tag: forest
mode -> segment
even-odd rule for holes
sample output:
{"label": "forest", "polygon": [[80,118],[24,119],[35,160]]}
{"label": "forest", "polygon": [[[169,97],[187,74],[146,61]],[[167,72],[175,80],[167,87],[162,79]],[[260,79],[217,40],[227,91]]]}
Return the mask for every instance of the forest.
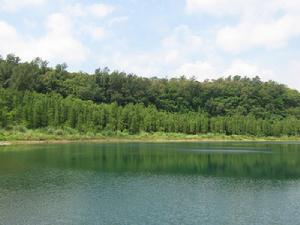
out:
{"label": "forest", "polygon": [[50,127],[66,129],[71,128],[83,132],[119,131],[134,134],[141,132],[157,132],[193,134],[202,134],[211,133],[231,135],[280,136],[295,136],[300,135],[300,94],[297,90],[293,90],[284,85],[271,81],[264,82],[258,77],[252,78],[237,76],[231,76],[214,80],[207,80],[200,82],[195,79],[188,79],[184,76],[170,79],[153,77],[146,78],[117,71],[111,71],[107,68],[98,69],[92,74],[80,72],[68,72],[66,63],[60,64],[53,68],[49,67],[47,62],[37,58],[30,62],[21,62],[20,58],[11,54],[4,58],[0,57],[0,127],[5,130],[15,126],[23,126],[29,129],[35,129],[43,127]]}

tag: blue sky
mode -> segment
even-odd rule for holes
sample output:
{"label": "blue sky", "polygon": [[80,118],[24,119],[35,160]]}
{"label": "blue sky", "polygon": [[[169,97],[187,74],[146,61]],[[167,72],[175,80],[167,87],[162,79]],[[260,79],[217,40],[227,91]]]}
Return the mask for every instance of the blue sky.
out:
{"label": "blue sky", "polygon": [[300,90],[300,22],[300,0],[270,0],[266,1],[256,0],[117,0],[98,1],[94,0],[79,1],[63,0],[0,0],[0,54],[4,56],[9,53],[14,53],[26,61],[38,56],[50,62],[50,66],[66,61],[71,71],[78,71],[93,72],[95,68],[108,66],[112,70],[118,70],[148,77],[154,76],[161,77],[177,77],[181,75],[192,76],[199,80],[213,79],[228,75],[259,76],[264,80],[272,79]]}

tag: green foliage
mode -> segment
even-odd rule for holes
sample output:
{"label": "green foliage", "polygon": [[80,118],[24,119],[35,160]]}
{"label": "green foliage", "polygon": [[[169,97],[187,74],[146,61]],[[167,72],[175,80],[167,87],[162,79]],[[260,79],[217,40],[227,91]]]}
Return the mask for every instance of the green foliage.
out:
{"label": "green foliage", "polygon": [[185,113],[190,111],[195,112],[205,112],[209,117],[228,116],[252,116],[257,119],[282,119],[289,116],[300,117],[300,95],[298,91],[292,90],[285,86],[272,81],[263,82],[257,77],[251,79],[246,77],[235,76],[214,80],[201,82],[183,77],[170,79],[146,78],[139,77],[135,75],[116,71],[111,72],[106,68],[102,70],[98,68],[93,74],[89,74],[80,72],[76,73],[67,72],[67,64],[60,64],[53,68],[47,67],[47,62],[37,58],[30,63],[21,63],[19,58],[13,55],[8,55],[6,59],[0,59],[0,85],[4,88],[11,88],[24,91],[33,91],[41,93],[56,93],[60,94],[64,97],[72,96],[83,100],[90,100],[98,104],[105,103],[115,103],[119,106],[124,106],[128,104],[142,104],[146,106],[154,105],[159,111]]}
{"label": "green foliage", "polygon": [[27,91],[25,92],[8,89],[0,89],[0,103],[1,107],[0,118],[0,127],[7,129],[14,126],[17,132],[26,132],[27,128],[35,129],[46,128],[48,133],[58,136],[73,132],[92,133],[114,134],[118,132],[133,134],[144,132],[150,133],[157,132],[172,133],[197,134],[205,134],[209,133],[229,135],[283,136],[292,136],[300,135],[300,120],[292,116],[283,118],[263,119],[257,119],[251,115],[244,116],[242,115],[209,117],[207,113],[201,112],[185,112],[185,113],[161,111],[152,105],[146,107],[142,104],[134,104],[130,103],[125,106],[118,106],[117,103],[107,104],[99,104],[70,97],[64,98],[61,95],[53,93],[49,94],[41,94]]}
{"label": "green foliage", "polygon": [[300,107],[300,93],[285,86],[272,81],[262,82],[258,77],[250,78],[237,76],[201,82],[183,77],[170,79],[144,78],[116,71],[110,72],[108,68],[96,70],[94,74],[67,72],[67,64],[60,64],[53,68],[49,68],[46,61],[37,58],[30,62],[21,63],[19,58],[13,55],[9,55],[4,59],[0,58],[0,127],[5,128],[18,126],[33,129],[52,127],[57,135],[63,134],[64,130],[69,128],[78,132],[95,132],[112,133],[119,132],[133,134],[144,132],[150,133],[157,132],[193,134],[200,134],[215,133],[227,135],[249,135],[264,136],[299,135]]}

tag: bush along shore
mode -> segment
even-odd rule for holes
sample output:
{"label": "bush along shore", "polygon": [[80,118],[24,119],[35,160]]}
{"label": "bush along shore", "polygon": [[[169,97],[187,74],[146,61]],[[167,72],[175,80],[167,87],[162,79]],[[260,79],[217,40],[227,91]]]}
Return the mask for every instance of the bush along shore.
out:
{"label": "bush along shore", "polygon": [[143,132],[136,134],[130,134],[127,132],[120,132],[104,131],[100,133],[86,132],[88,133],[81,133],[78,131],[71,128],[60,129],[50,128],[42,128],[33,130],[20,126],[5,130],[0,130],[0,146],[14,144],[27,144],[50,143],[65,143],[86,141],[91,142],[159,142],[176,141],[180,142],[191,141],[241,141],[300,141],[300,136],[282,136],[278,137],[270,136],[237,135],[213,134],[214,133],[200,134],[168,133],[162,132],[149,133]]}

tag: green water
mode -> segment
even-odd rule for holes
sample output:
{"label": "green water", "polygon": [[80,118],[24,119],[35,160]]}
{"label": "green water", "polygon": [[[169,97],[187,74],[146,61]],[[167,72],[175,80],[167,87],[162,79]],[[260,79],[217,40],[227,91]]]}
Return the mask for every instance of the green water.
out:
{"label": "green water", "polygon": [[236,142],[228,143],[132,143],[45,145],[0,147],[0,225],[53,225],[126,224],[131,225],[154,224],[196,224],[215,225],[220,224],[295,225],[300,224],[300,143],[295,142],[277,143],[265,143]]}

